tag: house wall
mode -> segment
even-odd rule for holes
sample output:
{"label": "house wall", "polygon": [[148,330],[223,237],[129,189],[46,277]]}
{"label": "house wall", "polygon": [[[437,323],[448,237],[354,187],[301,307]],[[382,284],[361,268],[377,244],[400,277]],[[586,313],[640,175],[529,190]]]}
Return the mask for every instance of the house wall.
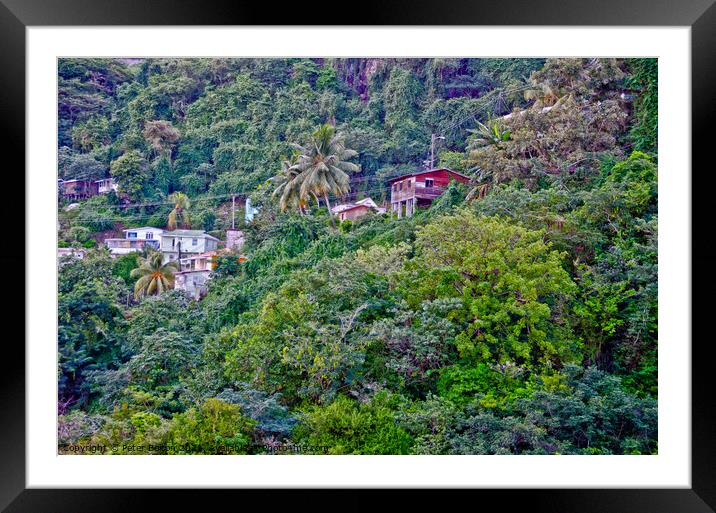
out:
{"label": "house wall", "polygon": [[245,239],[243,231],[237,230],[226,230],[226,248],[239,250],[243,247]]}
{"label": "house wall", "polygon": [[112,191],[118,191],[118,186],[113,179],[109,178],[110,179],[99,180],[101,181],[96,182],[97,186],[97,190],[99,194],[107,194]]}
{"label": "house wall", "polygon": [[[124,230],[125,238],[129,240],[147,240],[156,241],[157,249],[161,249],[162,234],[164,230],[156,228],[147,228],[143,229],[132,229]],[[131,237],[130,234],[136,234],[136,237]]]}
{"label": "house wall", "polygon": [[[468,179],[452,173],[445,169],[430,171],[407,177],[403,179],[391,183],[391,209],[398,214],[398,217],[409,216],[413,213],[418,206],[426,206],[430,204],[432,200],[440,196],[451,180],[455,180],[464,183],[468,181]],[[429,186],[427,180],[433,180]]]}
{"label": "house wall", "polygon": [[88,181],[77,180],[75,181],[63,182],[63,188],[62,186],[63,195],[75,199],[81,199],[96,195],[98,192],[98,184]]}
{"label": "house wall", "polygon": [[105,239],[105,244],[112,255],[120,255],[142,251],[147,245],[155,249],[159,249],[159,241],[139,239]]}
{"label": "house wall", "polygon": [[209,279],[210,271],[206,270],[200,271],[187,271],[175,274],[175,289],[186,291],[193,299],[197,300],[206,294],[207,289],[206,284]]}
{"label": "house wall", "polygon": [[348,220],[354,220],[361,217],[369,212],[370,208],[362,205],[357,207],[344,211],[339,214],[339,218],[341,221]]}
{"label": "house wall", "polygon": [[[162,235],[161,242],[162,253],[164,254],[164,263],[177,260],[179,244],[181,241],[181,249],[182,255],[189,254],[197,254],[206,252],[216,250],[218,246],[218,242],[214,240],[203,237],[170,236]],[[192,244],[194,239],[196,239],[196,244]]]}

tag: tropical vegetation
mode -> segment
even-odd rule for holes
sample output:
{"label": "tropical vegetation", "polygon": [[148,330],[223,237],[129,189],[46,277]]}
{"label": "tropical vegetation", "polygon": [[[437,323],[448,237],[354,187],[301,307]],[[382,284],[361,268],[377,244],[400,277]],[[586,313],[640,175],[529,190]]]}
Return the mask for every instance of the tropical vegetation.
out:
{"label": "tropical vegetation", "polygon": [[[83,259],[67,255],[60,260],[58,286],[58,441],[61,453],[72,445],[99,444],[116,454],[540,454],[655,454],[658,450],[658,215],[657,64],[655,59],[360,59],[59,59],[59,178],[115,178],[119,191],[58,207],[60,245],[87,246]],[[242,259],[220,256],[202,301],[173,288],[174,264],[163,264],[160,253],[111,257],[101,241],[126,227],[200,228],[221,239],[232,225],[232,203],[234,223],[246,236]],[[469,184],[452,183],[430,206],[399,220],[389,212],[341,222],[330,212],[334,205],[370,196],[378,205],[390,200],[386,179],[423,169],[434,153],[433,167],[444,166],[470,177]],[[250,223],[242,215],[246,198],[260,210]]]}

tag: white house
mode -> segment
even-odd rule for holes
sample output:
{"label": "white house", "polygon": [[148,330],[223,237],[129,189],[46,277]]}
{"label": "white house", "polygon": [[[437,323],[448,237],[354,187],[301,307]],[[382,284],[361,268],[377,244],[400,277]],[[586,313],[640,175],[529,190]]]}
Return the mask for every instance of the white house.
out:
{"label": "white house", "polygon": [[207,288],[207,283],[211,277],[211,272],[215,266],[214,259],[218,253],[215,251],[211,251],[204,253],[191,255],[186,258],[182,257],[180,263],[181,271],[175,273],[175,289],[186,291],[193,299],[198,300],[206,294]]}
{"label": "white house", "polygon": [[62,248],[58,247],[57,250],[58,260],[65,256],[71,256],[75,257],[79,259],[83,259],[85,255],[85,249],[81,248],[72,248],[70,247],[66,248]]}
{"label": "white house", "polygon": [[133,252],[140,251],[145,247],[150,247],[156,250],[161,250],[161,236],[165,231],[161,229],[152,227],[142,227],[138,228],[132,228],[123,230],[124,234],[124,238],[113,238],[105,239],[105,243],[112,255],[121,255]]}
{"label": "white house", "polygon": [[97,185],[97,192],[100,194],[107,194],[112,191],[117,192],[118,190],[118,184],[111,178],[107,178],[103,179],[94,181]]}
{"label": "white house", "polygon": [[176,261],[188,257],[215,250],[218,248],[219,239],[212,236],[201,230],[175,230],[170,232],[165,232],[161,234],[161,250],[163,254],[163,262]]}

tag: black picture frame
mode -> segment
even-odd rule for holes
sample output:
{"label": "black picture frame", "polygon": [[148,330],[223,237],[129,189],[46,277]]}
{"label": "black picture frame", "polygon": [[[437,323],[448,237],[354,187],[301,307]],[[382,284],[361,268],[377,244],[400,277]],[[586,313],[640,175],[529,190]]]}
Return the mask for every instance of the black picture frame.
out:
{"label": "black picture frame", "polygon": [[[499,501],[502,510],[573,512],[703,512],[716,511],[716,397],[712,383],[712,341],[707,330],[713,277],[707,248],[695,249],[708,243],[710,181],[714,175],[710,147],[711,126],[716,104],[716,12],[715,0],[603,0],[597,3],[574,0],[515,0],[507,4],[450,0],[438,3],[421,0],[391,3],[368,0],[355,5],[350,17],[316,3],[285,5],[267,2],[162,0],[0,0],[0,125],[4,128],[0,143],[3,157],[18,157],[13,166],[7,165],[5,179],[14,181],[12,197],[0,202],[4,220],[16,226],[18,202],[31,189],[24,176],[25,118],[25,29],[29,26],[56,25],[277,25],[290,24],[418,25],[691,26],[692,102],[692,169],[698,170],[698,187],[692,187],[692,270],[699,278],[692,294],[692,489],[545,489],[452,491],[436,495],[442,506],[466,499],[477,507],[485,499]],[[165,490],[101,490],[25,489],[25,353],[19,337],[5,336],[0,394],[2,418],[0,442],[0,507],[8,511],[105,511],[141,509],[159,500],[163,510],[186,509],[191,499],[208,500],[203,494],[212,494],[211,499],[247,500],[271,498],[271,509],[283,502],[297,504],[295,495],[317,494],[317,491]],[[5,285],[16,291],[3,309],[6,326],[18,325],[27,307],[19,291],[24,290],[25,262],[24,241],[14,228],[16,241],[12,253],[0,253],[3,268],[11,271]],[[320,491],[320,506],[361,509],[372,507],[383,500],[381,491]],[[413,490],[401,493],[401,509],[426,504],[429,491],[434,500],[434,490]]]}

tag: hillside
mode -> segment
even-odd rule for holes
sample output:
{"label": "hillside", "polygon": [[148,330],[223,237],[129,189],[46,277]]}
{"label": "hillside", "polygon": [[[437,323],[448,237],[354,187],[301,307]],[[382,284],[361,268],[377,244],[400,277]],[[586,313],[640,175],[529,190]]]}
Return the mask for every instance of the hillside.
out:
{"label": "hillside", "polygon": [[[205,298],[195,302],[178,290],[135,296],[136,269],[145,263],[138,252],[113,259],[102,246],[79,259],[63,257],[59,282],[59,400],[61,446],[93,443],[109,447],[136,446],[146,453],[282,453],[289,442],[309,453],[356,454],[645,454],[657,452],[657,218],[656,61],[648,59],[357,59],[69,59],[59,61],[59,179],[116,180],[118,192],[59,203],[60,245],[93,247],[127,227],[164,227],[182,192],[191,227],[224,239],[231,222],[231,199],[238,197],[237,225],[247,236],[240,263],[232,253],[218,258]],[[442,188],[433,200],[398,219],[387,179],[443,167],[467,177]],[[325,207],[367,197],[389,210],[343,221]],[[243,222],[242,204],[248,198],[261,209],[254,222]]]}

